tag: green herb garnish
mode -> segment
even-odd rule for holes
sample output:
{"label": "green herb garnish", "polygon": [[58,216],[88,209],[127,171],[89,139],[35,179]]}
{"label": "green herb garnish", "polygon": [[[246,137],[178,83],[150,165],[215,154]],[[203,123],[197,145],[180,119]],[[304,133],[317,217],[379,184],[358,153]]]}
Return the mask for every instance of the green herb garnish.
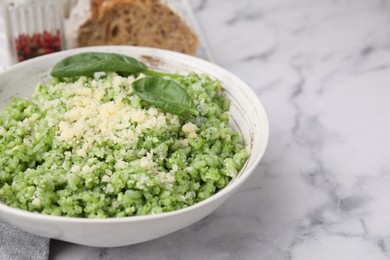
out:
{"label": "green herb garnish", "polygon": [[148,68],[148,66],[134,58],[120,54],[110,53],[88,52],[71,56],[64,59],[55,65],[51,72],[52,76],[60,78],[86,76],[92,76],[97,72],[115,72],[123,76],[133,75],[137,75],[142,72],[146,77],[136,81],[132,85],[134,91],[141,99],[167,112],[181,116],[198,115],[198,113],[191,98],[182,87],[172,80],[162,78],[163,76],[172,78],[183,77],[180,75],[154,71]]}
{"label": "green herb garnish", "polygon": [[83,53],[71,56],[64,59],[55,65],[51,72],[52,76],[60,78],[68,77],[87,76],[92,76],[96,72],[116,72],[120,74],[128,75],[141,73],[149,69],[148,68],[147,65],[131,57],[119,54],[109,53],[87,52],[89,53]]}
{"label": "green herb garnish", "polygon": [[155,76],[149,76],[135,81],[132,85],[134,91],[140,98],[149,103],[167,112],[178,115],[183,116],[198,115],[198,111],[196,110],[194,105],[192,99],[182,87],[172,80],[168,80],[161,77]]}

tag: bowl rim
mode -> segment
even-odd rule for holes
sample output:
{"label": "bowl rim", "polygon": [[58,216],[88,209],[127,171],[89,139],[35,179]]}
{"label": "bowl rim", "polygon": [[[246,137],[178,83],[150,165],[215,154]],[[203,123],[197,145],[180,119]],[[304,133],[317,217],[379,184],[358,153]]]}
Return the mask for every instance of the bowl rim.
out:
{"label": "bowl rim", "polygon": [[255,160],[251,166],[243,170],[237,178],[231,180],[229,184],[208,198],[192,205],[181,209],[149,215],[118,217],[98,218],[88,218],[48,215],[46,214],[32,212],[12,207],[7,205],[0,201],[0,212],[7,212],[15,216],[22,217],[27,217],[31,219],[42,220],[78,223],[109,223],[138,222],[147,221],[155,219],[165,218],[190,212],[202,207],[219,198],[230,193],[237,188],[249,178],[258,165],[266,150],[269,142],[269,120],[265,109],[257,95],[246,83],[231,72],[216,64],[194,56],[167,50],[155,48],[139,46],[124,46],[108,45],[106,46],[97,46],[77,48],[41,56],[13,65],[4,71],[0,72],[0,79],[5,74],[44,60],[50,58],[63,57],[83,52],[95,51],[100,52],[113,52],[122,50],[122,53],[128,51],[145,52],[145,54],[153,56],[156,52],[174,58],[176,57],[187,64],[194,62],[206,66],[211,67],[225,75],[228,75],[230,79],[242,86],[242,89],[256,105],[262,114],[264,129],[262,134],[264,143],[263,148],[258,154],[249,156],[256,156]]}

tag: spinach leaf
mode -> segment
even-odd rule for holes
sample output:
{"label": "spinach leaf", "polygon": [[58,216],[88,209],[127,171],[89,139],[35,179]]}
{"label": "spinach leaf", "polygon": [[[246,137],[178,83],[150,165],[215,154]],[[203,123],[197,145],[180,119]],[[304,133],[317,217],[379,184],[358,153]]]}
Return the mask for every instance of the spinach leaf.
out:
{"label": "spinach leaf", "polygon": [[55,65],[51,72],[52,76],[60,78],[83,76],[92,76],[96,72],[117,72],[118,74],[127,76],[129,75],[142,73],[151,76],[135,81],[133,85],[134,92],[142,99],[149,103],[158,107],[167,112],[181,116],[198,115],[198,111],[196,110],[191,98],[183,88],[173,81],[164,79],[160,76],[165,76],[173,78],[183,77],[181,75],[155,71],[149,69],[147,65],[131,57],[119,54],[111,53],[91,52],[87,52],[67,57]]}
{"label": "spinach leaf", "polygon": [[132,84],[133,90],[141,99],[167,112],[181,116],[199,115],[199,114],[194,105],[191,98],[183,88],[175,82],[171,80],[168,80],[158,76],[150,76],[137,80]]}
{"label": "spinach leaf", "polygon": [[148,66],[141,62],[131,57],[119,54],[111,53],[89,52],[71,56],[64,59],[55,65],[51,72],[52,76],[61,78],[63,77],[92,76],[96,72],[116,72],[123,75],[137,74],[148,70]]}

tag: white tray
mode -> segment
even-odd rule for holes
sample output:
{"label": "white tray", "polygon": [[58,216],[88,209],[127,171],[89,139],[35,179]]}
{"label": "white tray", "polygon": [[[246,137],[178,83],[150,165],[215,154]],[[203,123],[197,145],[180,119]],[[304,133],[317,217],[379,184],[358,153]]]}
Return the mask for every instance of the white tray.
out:
{"label": "white tray", "polygon": [[[163,0],[168,4],[180,14],[184,17],[184,18],[189,24],[200,38],[200,45],[197,51],[197,56],[208,61],[215,62],[209,48],[208,47],[207,42],[201,29],[196,18],[196,17],[188,0]],[[3,20],[1,6],[0,2],[0,71],[6,69],[10,64],[9,50],[8,43],[6,38],[5,29],[5,25]]]}
{"label": "white tray", "polygon": [[8,44],[6,36],[6,30],[5,23],[3,18],[2,3],[0,3],[0,72],[10,65],[10,61]]}

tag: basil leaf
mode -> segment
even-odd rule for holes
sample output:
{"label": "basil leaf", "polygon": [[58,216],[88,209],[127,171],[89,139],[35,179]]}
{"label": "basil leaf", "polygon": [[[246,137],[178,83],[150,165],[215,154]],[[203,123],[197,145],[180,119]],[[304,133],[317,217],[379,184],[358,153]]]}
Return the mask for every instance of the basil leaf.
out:
{"label": "basil leaf", "polygon": [[71,56],[64,59],[55,65],[51,72],[52,76],[61,78],[63,77],[92,76],[96,72],[116,72],[123,75],[137,74],[142,72],[148,70],[147,65],[131,57],[119,54],[111,53],[89,52]]}
{"label": "basil leaf", "polygon": [[183,88],[174,81],[165,79],[161,77],[155,76],[150,76],[137,80],[132,83],[133,91],[143,100],[167,112],[181,116],[199,115],[199,114],[194,105],[191,98]]}

